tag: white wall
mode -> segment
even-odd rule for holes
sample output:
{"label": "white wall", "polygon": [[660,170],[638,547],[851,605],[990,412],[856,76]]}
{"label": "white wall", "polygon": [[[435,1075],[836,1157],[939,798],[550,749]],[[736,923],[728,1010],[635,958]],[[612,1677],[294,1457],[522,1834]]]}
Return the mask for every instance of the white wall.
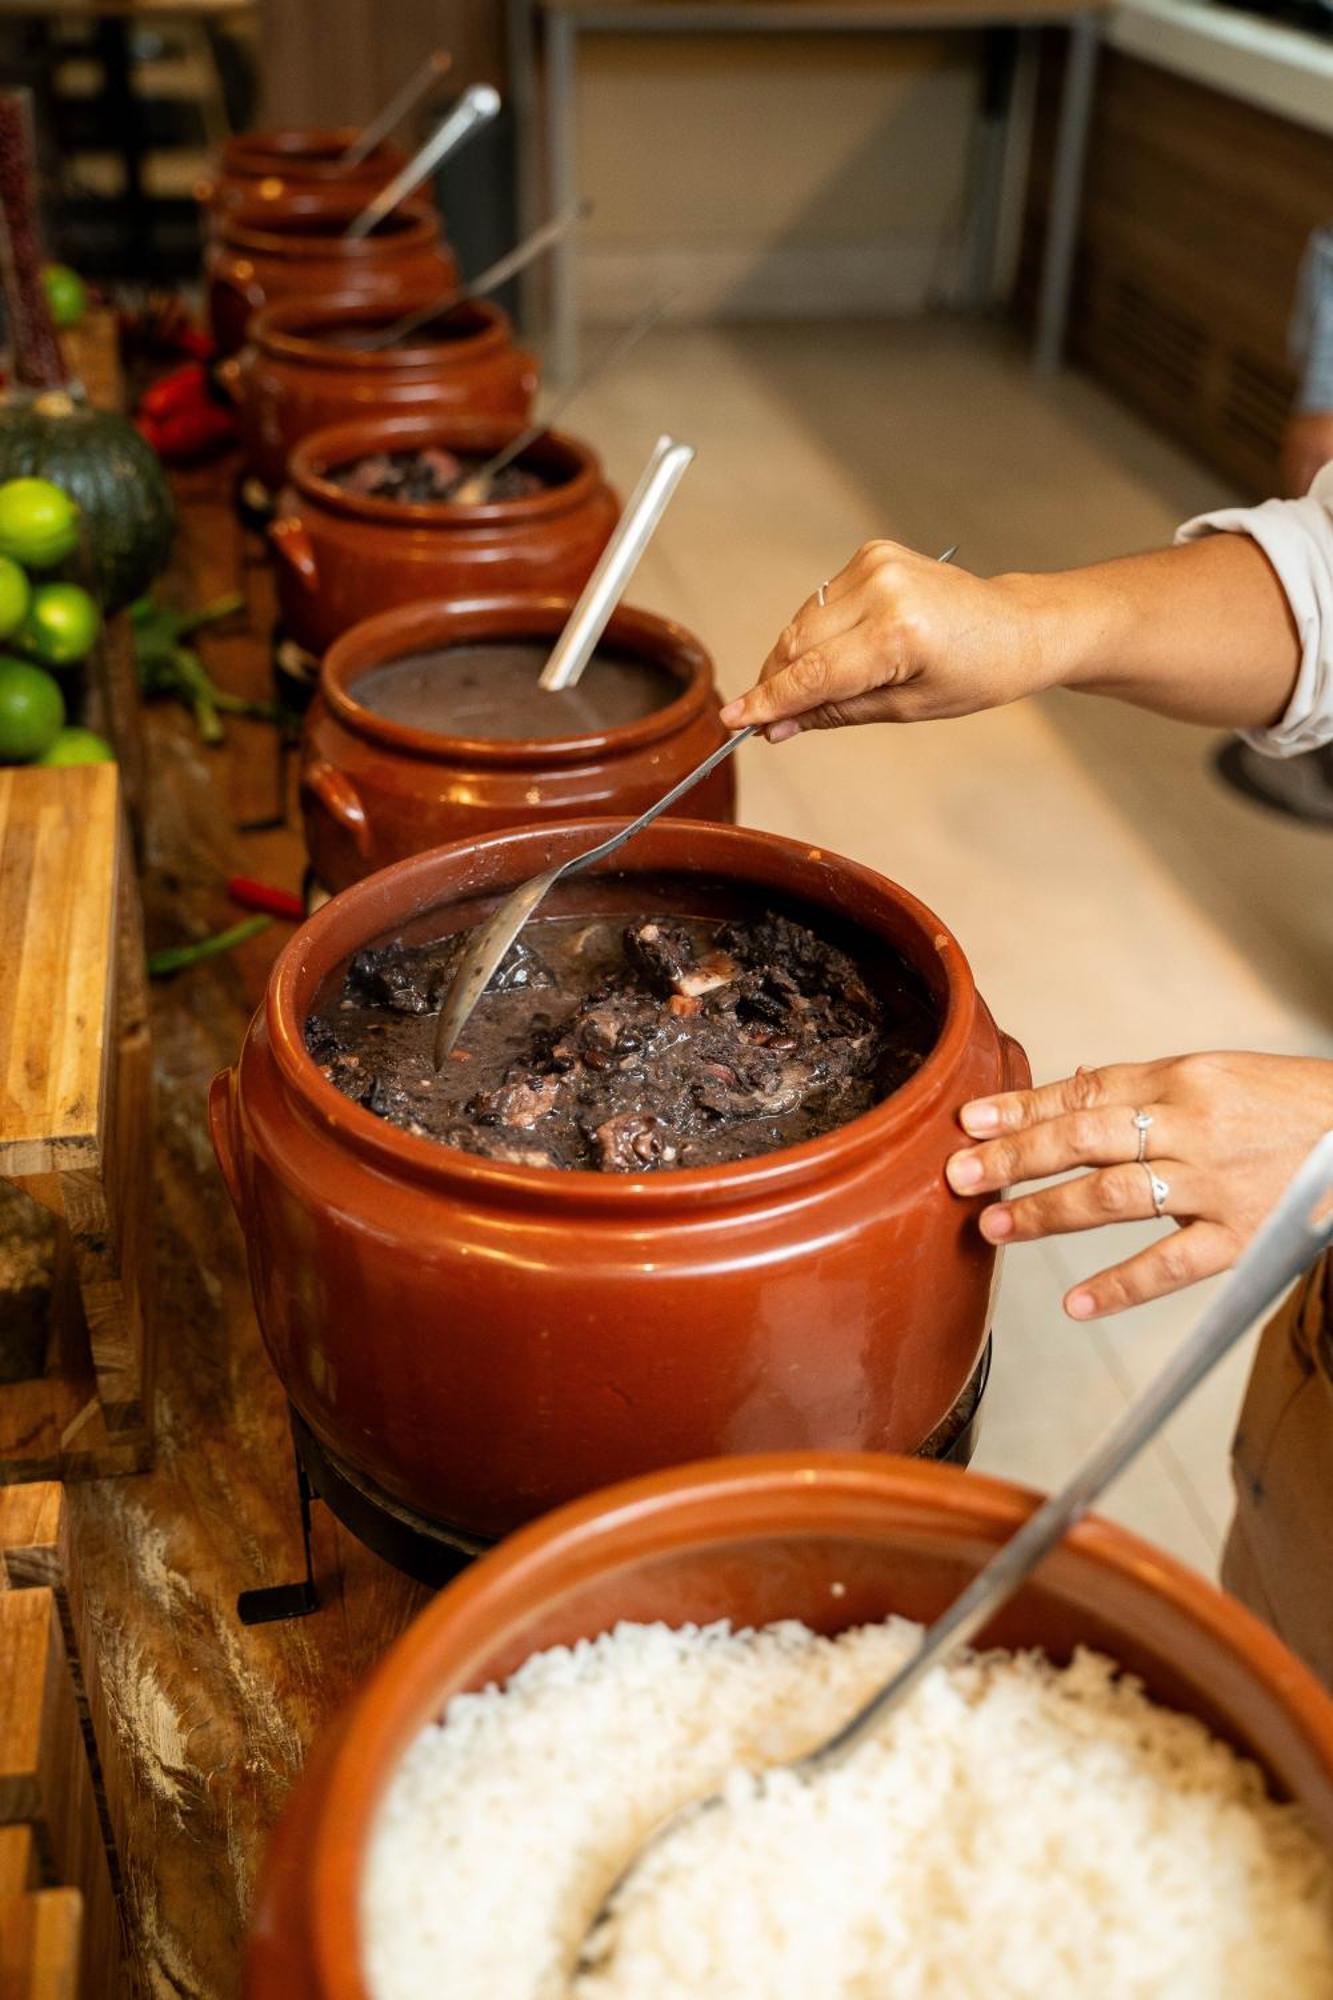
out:
{"label": "white wall", "polygon": [[973,36],[747,35],[581,37],[577,108],[580,185],[596,206],[584,230],[581,281],[583,307],[590,318],[623,318],[656,291],[680,292],[672,310],[682,316],[776,317],[913,311],[952,292],[979,55]]}

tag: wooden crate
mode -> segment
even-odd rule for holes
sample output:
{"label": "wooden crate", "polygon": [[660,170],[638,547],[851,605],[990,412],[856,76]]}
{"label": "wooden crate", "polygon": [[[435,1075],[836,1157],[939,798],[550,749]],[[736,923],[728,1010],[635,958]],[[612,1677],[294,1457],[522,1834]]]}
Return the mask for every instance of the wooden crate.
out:
{"label": "wooden crate", "polygon": [[81,2000],[110,2000],[123,1991],[124,1952],[117,1892],[119,1873],[105,1808],[80,1637],[82,1607],[60,1486],[45,1483],[0,1492],[0,1994],[79,1995]]}
{"label": "wooden crate", "polygon": [[150,1257],[151,1065],[141,921],[116,766],[0,770],[0,949],[7,975],[0,987],[0,1177],[26,1192],[58,1221],[60,1249],[53,1321],[43,1373],[0,1385],[0,1481],[85,1477],[143,1469],[150,1456],[152,1377],[147,1282]]}

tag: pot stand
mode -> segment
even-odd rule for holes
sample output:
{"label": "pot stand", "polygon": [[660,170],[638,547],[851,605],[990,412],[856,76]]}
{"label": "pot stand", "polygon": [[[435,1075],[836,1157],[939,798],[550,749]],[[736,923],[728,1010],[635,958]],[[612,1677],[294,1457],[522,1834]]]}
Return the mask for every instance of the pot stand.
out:
{"label": "pot stand", "polygon": [[[244,1591],[237,1596],[237,1613],[242,1625],[251,1626],[303,1617],[319,1609],[311,1536],[311,1504],[316,1497],[371,1551],[415,1580],[437,1590],[495,1545],[495,1539],[474,1537],[431,1520],[391,1498],[371,1480],[354,1471],[319,1442],[293,1407],[290,1411],[305,1569],[305,1577],[290,1583]],[[992,1355],[992,1338],[988,1336],[980,1361],[954,1406],[914,1455],[967,1468],[976,1447]]]}

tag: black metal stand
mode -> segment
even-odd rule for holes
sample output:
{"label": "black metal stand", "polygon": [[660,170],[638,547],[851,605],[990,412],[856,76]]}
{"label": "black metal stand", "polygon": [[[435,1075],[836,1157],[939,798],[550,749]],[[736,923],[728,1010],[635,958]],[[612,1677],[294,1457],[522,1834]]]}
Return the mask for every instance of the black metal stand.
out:
{"label": "black metal stand", "polygon": [[[496,1543],[434,1521],[401,1504],[320,1444],[295,1410],[290,1411],[305,1565],[305,1579],[292,1583],[242,1592],[237,1599],[238,1616],[248,1626],[305,1616],[319,1608],[311,1538],[311,1502],[318,1498],[361,1543],[400,1571],[433,1589],[441,1588]],[[957,1404],[915,1454],[966,1467],[975,1450],[991,1363],[992,1341],[988,1338],[981,1360]]]}

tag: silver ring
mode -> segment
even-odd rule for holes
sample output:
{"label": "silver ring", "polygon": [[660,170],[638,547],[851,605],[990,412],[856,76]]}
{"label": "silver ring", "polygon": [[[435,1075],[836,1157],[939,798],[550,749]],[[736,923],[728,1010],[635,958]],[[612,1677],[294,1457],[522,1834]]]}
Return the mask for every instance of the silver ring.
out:
{"label": "silver ring", "polygon": [[826,604],[826,593],[828,580],[824,580],[818,588],[816,595],[818,604],[822,609]]}
{"label": "silver ring", "polygon": [[1134,1110],[1133,1121],[1138,1135],[1137,1146],[1136,1163],[1143,1164],[1146,1159],[1148,1133],[1154,1122],[1152,1115],[1140,1110]]}
{"label": "silver ring", "polygon": [[1152,1170],[1151,1166],[1144,1162],[1144,1169],[1148,1176],[1154,1216],[1160,1218],[1166,1213],[1166,1204],[1170,1197],[1170,1185]]}

